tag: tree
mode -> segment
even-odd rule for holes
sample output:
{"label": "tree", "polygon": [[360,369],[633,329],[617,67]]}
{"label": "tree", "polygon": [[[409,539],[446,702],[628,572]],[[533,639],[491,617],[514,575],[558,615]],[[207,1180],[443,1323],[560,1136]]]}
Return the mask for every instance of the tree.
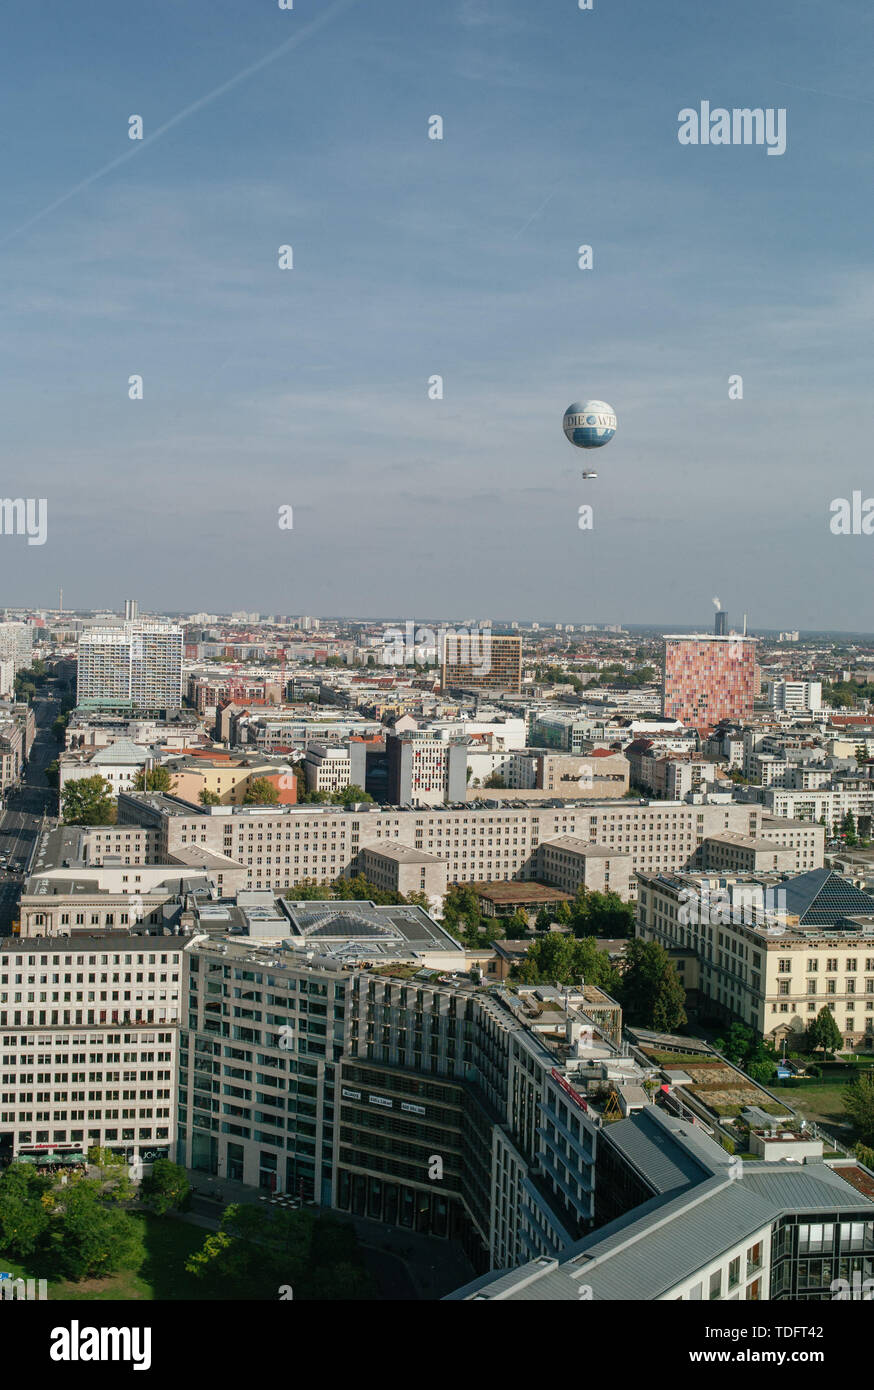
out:
{"label": "tree", "polygon": [[292,887],[285,895],[286,900],[294,901],[325,900],[332,898],[333,894],[331,886],[312,879],[303,879]]}
{"label": "tree", "polygon": [[855,846],[857,842],[856,825],[855,819],[851,811],[847,811],[841,822],[841,829],[844,833],[847,846]]}
{"label": "tree", "polygon": [[357,803],[374,802],[372,795],[356,784],[349,784],[344,788],[330,794],[330,800],[335,804],[343,805]]}
{"label": "tree", "polygon": [[495,772],[486,778],[482,784],[484,788],[504,789],[506,785],[504,778],[500,773]]}
{"label": "tree", "polygon": [[101,1278],[121,1268],[137,1270],[145,1257],[141,1223],[117,1205],[106,1205],[99,1181],[81,1180],[52,1194],[56,1199],[44,1252],[56,1277],[79,1280],[89,1277]]}
{"label": "tree", "polygon": [[185,1210],[190,1202],[191,1186],[184,1168],[167,1159],[156,1159],[152,1166],[152,1171],[142,1181],[140,1191],[144,1202],[159,1215],[163,1215],[172,1210]]}
{"label": "tree", "polygon": [[115,812],[113,790],[110,783],[99,774],[89,777],[73,780],[66,783],[61,794],[61,808],[63,820],[68,824],[87,825],[107,825],[113,823]]}
{"label": "tree", "polygon": [[620,999],[626,1016],[631,1022],[663,1032],[673,1032],[688,1020],[685,1010],[685,992],[667,951],[657,942],[645,942],[636,938],[629,941],[625,955],[625,967],[621,978]]}
{"label": "tree", "polygon": [[635,914],[633,905],[624,901],[617,893],[609,889],[605,892],[587,890],[581,886],[571,910],[571,925],[575,935],[580,936],[590,935],[608,938],[624,938],[633,935]]}
{"label": "tree", "polygon": [[220,796],[216,793],[205,787],[201,789],[198,797],[199,803],[204,806],[214,806],[220,804]]}
{"label": "tree", "polygon": [[256,777],[249,782],[244,798],[244,805],[276,805],[279,801],[279,792],[275,784],[266,777]]}
{"label": "tree", "polygon": [[527,936],[529,927],[527,912],[519,908],[508,918],[504,920],[506,939],[522,939]]}
{"label": "tree", "polygon": [[860,1163],[870,1170],[874,1171],[874,1149],[858,1141],[853,1147],[853,1151]]}
{"label": "tree", "polygon": [[869,1072],[856,1077],[844,1091],[844,1112],[860,1134],[863,1144],[870,1145],[874,1142],[874,1076]]}
{"label": "tree", "polygon": [[591,938],[576,939],[572,936],[556,933],[546,933],[533,941],[523,961],[513,968],[512,977],[530,985],[539,983],[577,985],[584,982],[594,984],[614,995],[619,987],[619,975],[606,953],[600,950]]}
{"label": "tree", "polygon": [[828,1052],[833,1052],[843,1045],[843,1039],[832,1012],[827,1006],[823,1006],[816,1018],[809,1023],[806,1032],[807,1041],[812,1051],[821,1048],[824,1055]]}
{"label": "tree", "polygon": [[134,789],[141,791],[153,791],[161,793],[171,793],[175,786],[175,780],[167,768],[163,766],[157,766],[149,770],[140,770],[134,777]]}
{"label": "tree", "polygon": [[65,741],[66,730],[68,721],[66,716],[60,714],[54,721],[51,727],[51,731],[56,740],[61,744]]}
{"label": "tree", "polygon": [[0,1248],[12,1258],[26,1260],[40,1248],[50,1217],[43,1200],[50,1190],[51,1182],[29,1164],[12,1162],[0,1179]]}
{"label": "tree", "polygon": [[552,915],[549,909],[544,905],[538,911],[535,920],[535,929],[539,932],[547,932],[552,922]]}
{"label": "tree", "polygon": [[57,790],[59,785],[59,759],[56,758],[48,764],[45,770],[46,779],[51,787]]}

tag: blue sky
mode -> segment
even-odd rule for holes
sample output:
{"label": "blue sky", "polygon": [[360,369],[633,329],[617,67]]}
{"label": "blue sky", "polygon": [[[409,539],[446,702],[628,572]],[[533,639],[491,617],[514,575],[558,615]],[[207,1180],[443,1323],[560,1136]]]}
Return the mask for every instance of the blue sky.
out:
{"label": "blue sky", "polygon": [[[874,281],[871,264],[874,11],[866,0],[774,0],[705,5],[688,0],[598,0],[590,13],[565,0],[298,0],[290,13],[268,0],[151,0],[148,6],[32,0],[7,18],[0,89],[0,437],[4,495],[48,498],[48,543],[0,536],[0,602],[54,604],[96,607],[135,594],[144,608],[681,623],[710,623],[712,595],[756,626],[871,630],[869,586],[874,538],[830,533],[830,499],[874,491],[871,466]],[[713,105],[787,108],[788,150],[779,158],[758,147],[680,147],[677,114],[705,98]],[[566,404],[587,396],[609,400],[620,416],[616,439],[593,457],[570,448],[560,430]],[[594,530],[577,529],[579,503],[593,504]],[[127,139],[130,114],[144,118],[143,145]],[[594,246],[594,270],[577,269],[579,244]],[[444,140],[427,140],[429,115],[444,117]],[[294,246],[294,270],[277,269],[279,245]],[[128,376],[143,375],[144,400],[128,400]],[[744,401],[728,400],[728,377],[743,375]],[[278,507],[294,507],[294,531],[278,529]],[[428,401],[427,381],[443,375],[444,400]],[[592,457],[600,478],[584,485],[579,471]]]}

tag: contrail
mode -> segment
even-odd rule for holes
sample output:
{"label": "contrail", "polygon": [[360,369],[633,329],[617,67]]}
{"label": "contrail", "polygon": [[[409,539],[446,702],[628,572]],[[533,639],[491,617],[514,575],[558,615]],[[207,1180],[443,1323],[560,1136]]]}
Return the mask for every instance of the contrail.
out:
{"label": "contrail", "polygon": [[269,53],[175,114],[145,139],[134,143],[131,149],[113,159],[63,194],[17,227],[0,238],[0,247],[32,227],[110,172],[124,164],[171,129],[285,54],[330,22],[336,15],[349,8],[357,0],[335,0],[334,4],[274,50]]}
{"label": "contrail", "polygon": [[[513,239],[517,239],[527,228],[542,212],[558,191],[558,187],[556,187],[514,235]],[[558,183],[564,182],[568,176],[562,176]]]}
{"label": "contrail", "polygon": [[782,85],[792,89],[828,97],[835,99],[847,100],[861,103],[874,105],[874,99],[856,96],[845,93],[837,93],[786,82],[774,79],[776,85]]}

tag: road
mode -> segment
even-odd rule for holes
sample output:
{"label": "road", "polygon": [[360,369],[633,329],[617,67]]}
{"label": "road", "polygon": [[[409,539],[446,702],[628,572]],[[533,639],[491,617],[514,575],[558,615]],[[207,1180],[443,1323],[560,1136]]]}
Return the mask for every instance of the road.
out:
{"label": "road", "polygon": [[[55,816],[58,798],[46,779],[45,769],[58,755],[58,744],[51,731],[52,724],[60,712],[61,700],[52,683],[46,682],[45,693],[39,691],[33,701],[37,730],[21,785],[8,792],[0,820],[0,854],[6,854],[10,862],[21,861],[26,868],[44,815]],[[0,871],[0,935],[9,933],[17,911],[23,877],[23,872],[11,873]]]}

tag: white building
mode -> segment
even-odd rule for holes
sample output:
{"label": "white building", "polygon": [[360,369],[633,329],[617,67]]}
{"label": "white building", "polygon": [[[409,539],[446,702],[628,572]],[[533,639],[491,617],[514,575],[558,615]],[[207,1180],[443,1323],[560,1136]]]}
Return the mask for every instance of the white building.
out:
{"label": "white building", "polygon": [[822,686],[821,681],[785,680],[767,682],[768,700],[773,709],[794,712],[819,711],[822,707]]}

